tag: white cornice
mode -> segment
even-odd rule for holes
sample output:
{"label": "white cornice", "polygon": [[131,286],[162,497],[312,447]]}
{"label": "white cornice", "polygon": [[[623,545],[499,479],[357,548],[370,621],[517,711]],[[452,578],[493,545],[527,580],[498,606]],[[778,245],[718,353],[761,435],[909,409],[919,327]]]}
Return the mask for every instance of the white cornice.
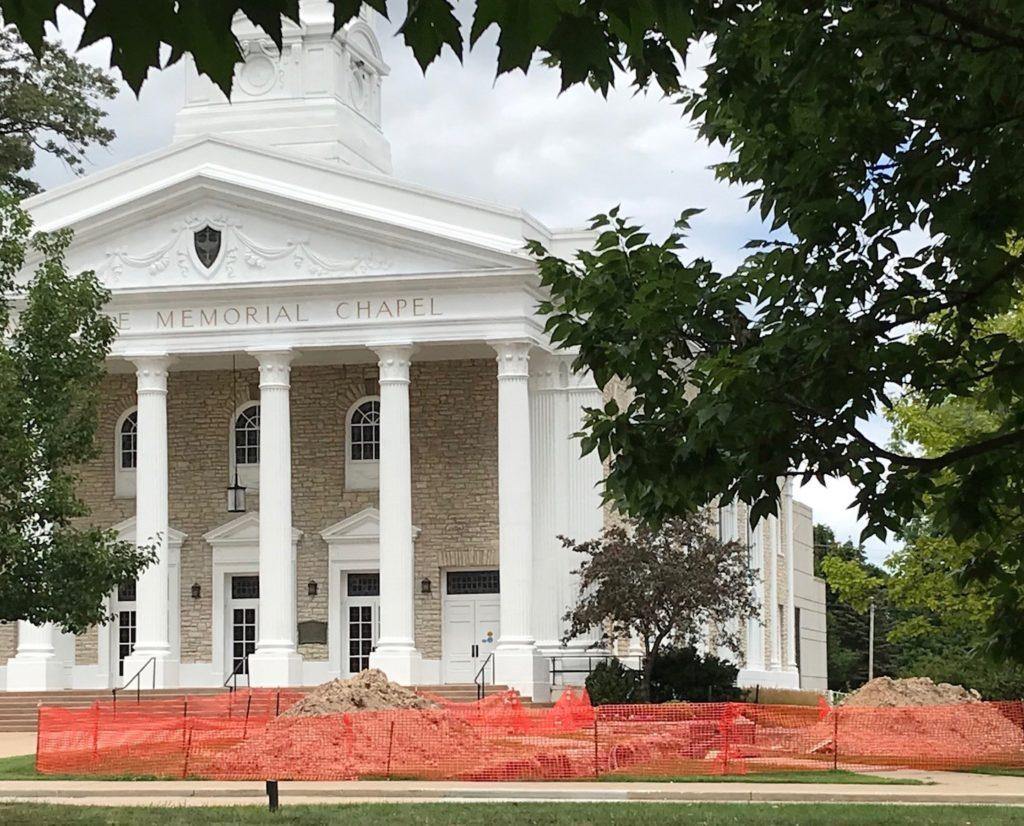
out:
{"label": "white cornice", "polygon": [[[100,218],[106,212],[199,178],[220,184],[237,186],[433,235],[439,235],[507,253],[518,247],[524,237],[538,237],[542,242],[553,237],[552,231],[528,213],[469,198],[444,194],[382,174],[359,170],[280,150],[254,146],[209,135],[189,139],[69,183],[26,200],[23,205],[32,213],[40,230],[80,225]],[[454,213],[448,221],[428,216],[442,210]],[[339,197],[336,193],[361,189],[356,197]],[[502,224],[500,235],[482,226]],[[392,198],[398,206],[384,207],[380,202]],[[305,176],[309,179],[304,187],[294,182]]]}

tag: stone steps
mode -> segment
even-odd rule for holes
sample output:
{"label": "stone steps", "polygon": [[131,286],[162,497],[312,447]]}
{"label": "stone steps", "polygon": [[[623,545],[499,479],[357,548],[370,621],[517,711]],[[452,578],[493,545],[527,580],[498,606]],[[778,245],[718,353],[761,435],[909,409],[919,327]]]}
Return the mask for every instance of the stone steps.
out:
{"label": "stone steps", "polygon": [[[37,726],[37,709],[40,704],[70,708],[87,708],[97,701],[108,702],[111,698],[110,688],[87,690],[69,690],[42,692],[0,692],[0,732],[26,732],[35,731]],[[475,684],[426,685],[416,686],[416,690],[438,696],[453,702],[474,702],[477,698],[477,688]],[[178,699],[187,696],[208,696],[223,693],[223,688],[170,689],[144,690],[140,694],[145,699]],[[119,702],[135,703],[135,690],[128,690],[120,695]],[[487,696],[508,690],[507,686],[487,685]],[[308,691],[312,687],[301,687],[293,690]],[[524,701],[524,705],[532,705],[531,701]]]}

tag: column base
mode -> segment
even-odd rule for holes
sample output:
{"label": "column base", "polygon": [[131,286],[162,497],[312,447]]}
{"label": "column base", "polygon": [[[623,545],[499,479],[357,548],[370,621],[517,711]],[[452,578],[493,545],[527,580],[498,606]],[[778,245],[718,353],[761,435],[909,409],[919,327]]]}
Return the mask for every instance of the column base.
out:
{"label": "column base", "polygon": [[295,651],[257,650],[248,658],[249,680],[252,687],[288,687],[302,685],[302,656]]}
{"label": "column base", "polygon": [[751,687],[759,686],[771,688],[799,689],[799,673],[759,668],[743,668],[739,671],[736,682],[739,687]]}
{"label": "column base", "polygon": [[63,662],[52,655],[37,655],[29,654],[16,656],[7,660],[7,691],[44,691],[69,689],[68,670]]}
{"label": "column base", "polygon": [[495,649],[495,681],[499,684],[508,685],[510,689],[518,691],[520,695],[538,702],[548,702],[551,693],[550,676],[550,661],[541,655],[534,645],[501,648]]}
{"label": "column base", "polygon": [[[139,685],[142,690],[152,689],[175,688],[179,686],[179,661],[174,658],[137,651],[125,658],[123,666],[123,678],[119,681],[122,685],[142,669],[142,674],[132,683],[132,687]],[[147,663],[152,657],[154,662]]]}
{"label": "column base", "polygon": [[422,667],[422,654],[414,648],[384,649],[371,652],[369,661],[370,667],[383,671],[390,681],[406,686],[412,686],[419,683]]}

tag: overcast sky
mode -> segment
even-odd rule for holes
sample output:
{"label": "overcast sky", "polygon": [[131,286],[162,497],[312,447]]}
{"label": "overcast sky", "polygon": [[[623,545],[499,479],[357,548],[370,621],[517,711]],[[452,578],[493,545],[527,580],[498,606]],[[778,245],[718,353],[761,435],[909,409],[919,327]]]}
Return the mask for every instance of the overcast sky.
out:
{"label": "overcast sky", "polygon": [[[436,189],[525,209],[552,227],[580,225],[594,214],[618,204],[660,238],[670,230],[674,218],[686,207],[703,207],[707,212],[695,219],[690,251],[710,258],[720,270],[731,268],[742,258],[742,247],[748,240],[768,234],[757,217],[748,212],[740,190],[716,182],[708,166],[724,158],[722,150],[708,148],[681,117],[680,108],[656,93],[637,94],[622,85],[606,99],[587,88],[574,88],[560,95],[557,73],[539,65],[530,72],[494,79],[495,55],[492,38],[478,45],[462,65],[448,54],[424,75],[388,23],[379,25],[383,50],[392,71],[383,88],[384,130],[391,143],[396,176]],[[171,143],[174,116],[184,96],[184,75],[180,65],[151,75],[138,99],[125,87],[109,107],[108,124],[118,135],[110,147],[91,151],[86,172],[102,169]],[[856,538],[859,532],[854,513],[846,509],[855,491],[842,479],[824,488],[815,483],[802,488],[797,497],[813,506],[815,521],[830,524],[840,539]],[[59,162],[40,157],[35,176],[46,188],[66,182],[72,175]],[[74,48],[82,27],[77,17],[61,9],[59,37]],[[101,43],[80,53],[81,57],[106,68],[109,46]],[[887,547],[874,539],[867,545],[873,561],[883,561]],[[885,422],[872,421],[865,430],[886,439]]]}

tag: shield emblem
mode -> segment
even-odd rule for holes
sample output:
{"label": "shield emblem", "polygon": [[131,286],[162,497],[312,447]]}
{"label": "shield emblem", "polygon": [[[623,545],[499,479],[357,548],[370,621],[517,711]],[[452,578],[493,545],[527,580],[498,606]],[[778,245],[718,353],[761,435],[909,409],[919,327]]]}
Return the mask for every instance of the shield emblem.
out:
{"label": "shield emblem", "polygon": [[221,247],[222,232],[207,225],[194,233],[194,246],[198,259],[205,268],[210,269],[218,257]]}

